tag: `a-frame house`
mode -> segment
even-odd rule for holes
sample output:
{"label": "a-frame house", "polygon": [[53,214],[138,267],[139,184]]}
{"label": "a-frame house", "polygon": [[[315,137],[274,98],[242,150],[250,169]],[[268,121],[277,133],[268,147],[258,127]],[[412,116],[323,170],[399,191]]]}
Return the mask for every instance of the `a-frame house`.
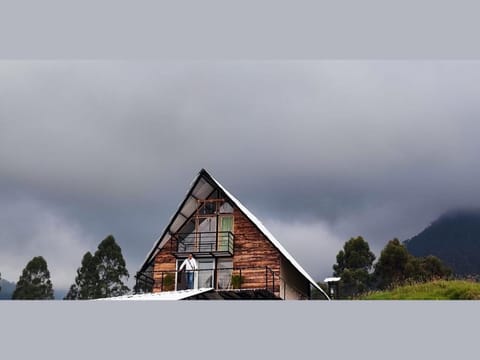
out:
{"label": "a-frame house", "polygon": [[[327,295],[258,219],[203,168],[193,181],[184,199],[147,256],[136,276],[135,293],[160,293],[164,295],[177,293],[177,298],[200,299],[311,299],[312,287],[316,289],[328,300]],[[193,254],[198,266],[194,279],[194,288],[186,291],[185,271],[179,272],[179,267],[189,253]]]}

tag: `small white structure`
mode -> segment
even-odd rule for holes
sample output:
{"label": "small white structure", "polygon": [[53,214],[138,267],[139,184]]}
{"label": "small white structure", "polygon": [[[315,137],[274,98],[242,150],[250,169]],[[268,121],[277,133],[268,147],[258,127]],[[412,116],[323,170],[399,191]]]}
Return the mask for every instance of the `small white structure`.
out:
{"label": "small white structure", "polygon": [[339,288],[339,282],[341,279],[341,277],[329,277],[324,279],[324,282],[327,283],[328,287],[328,292],[331,298],[338,298]]}

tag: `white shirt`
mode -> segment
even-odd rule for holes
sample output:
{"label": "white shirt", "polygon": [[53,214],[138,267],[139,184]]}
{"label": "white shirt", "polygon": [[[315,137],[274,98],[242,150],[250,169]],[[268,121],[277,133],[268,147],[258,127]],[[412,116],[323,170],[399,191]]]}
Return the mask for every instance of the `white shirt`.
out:
{"label": "white shirt", "polygon": [[183,263],[181,265],[179,269],[180,272],[184,267],[186,267],[186,270],[189,271],[196,270],[197,268],[197,264],[194,258],[193,257],[190,259],[185,259]]}

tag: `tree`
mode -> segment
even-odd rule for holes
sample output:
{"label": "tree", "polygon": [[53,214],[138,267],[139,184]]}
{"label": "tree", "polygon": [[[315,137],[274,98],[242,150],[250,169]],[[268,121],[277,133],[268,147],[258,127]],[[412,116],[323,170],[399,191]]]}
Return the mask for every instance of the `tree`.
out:
{"label": "tree", "polygon": [[113,236],[109,235],[100,243],[96,252],[95,251],[94,259],[98,275],[98,280],[97,293],[98,297],[108,297],[124,295],[129,292],[129,288],[124,284],[123,280],[128,280],[129,274],[126,268],[126,264],[122,254],[121,249],[117,244]]}
{"label": "tree", "polygon": [[438,257],[431,255],[423,258],[419,258],[420,268],[420,276],[421,281],[429,281],[442,278],[449,278],[452,274],[452,270],[443,263]]}
{"label": "tree", "polygon": [[126,264],[120,248],[111,234],[100,243],[94,255],[87,251],[82,260],[81,267],[77,269],[77,275],[75,279],[75,283],[71,285],[69,291],[64,299],[68,300],[79,299],[92,299],[119,296],[128,292],[129,288],[125,285],[123,281],[129,278],[129,274],[126,268]]}
{"label": "tree", "polygon": [[25,267],[20,277],[12,296],[12,299],[41,300],[50,299],[54,299],[54,296],[52,284],[50,280],[50,274],[45,259],[41,256],[36,256]]}
{"label": "tree", "polygon": [[370,250],[369,244],[360,236],[354,238],[350,238],[344,245],[343,250],[340,250],[336,257],[337,263],[332,266],[334,271],[333,275],[341,278],[339,285],[341,297],[349,297],[365,291],[368,289],[370,281],[370,272],[375,256]]}
{"label": "tree", "polygon": [[75,300],[79,299],[79,290],[77,285],[76,284],[72,284],[69,289],[69,290],[63,299],[64,300]]}
{"label": "tree", "polygon": [[405,246],[397,239],[390,240],[382,251],[375,268],[374,275],[379,288],[384,289],[393,286],[401,285],[407,282],[424,282],[439,278],[446,278],[450,276],[452,272],[448,267],[446,267],[440,259],[431,255],[423,258],[414,256],[410,254]]}
{"label": "tree", "polygon": [[99,297],[97,289],[99,280],[97,268],[96,260],[89,251],[82,257],[81,267],[77,269],[77,275],[75,279],[75,283],[71,285],[69,291],[64,299],[68,300],[85,299],[93,299]]}
{"label": "tree", "polygon": [[[445,265],[440,259],[435,256],[431,255],[424,257],[415,257],[411,255],[410,263],[408,264],[408,268],[407,275],[409,278],[409,280],[425,282],[426,281],[431,281],[436,279],[449,278],[452,274],[452,270]],[[415,264],[415,266],[409,265],[411,264]]]}
{"label": "tree", "polygon": [[409,263],[411,255],[408,252],[405,246],[396,238],[389,241],[382,251],[377,263],[375,265],[375,270],[374,275],[379,288],[384,289],[394,285],[402,285],[407,277],[407,270],[414,271],[417,266],[415,263]]}
{"label": "tree", "polygon": [[1,272],[0,274],[0,293],[1,291]]}

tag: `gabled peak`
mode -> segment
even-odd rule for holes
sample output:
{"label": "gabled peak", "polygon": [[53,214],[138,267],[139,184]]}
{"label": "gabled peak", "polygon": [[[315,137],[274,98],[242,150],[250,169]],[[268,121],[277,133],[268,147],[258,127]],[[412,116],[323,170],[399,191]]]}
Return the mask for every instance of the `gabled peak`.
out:
{"label": "gabled peak", "polygon": [[204,168],[202,168],[198,174],[199,177],[203,177],[209,180],[209,182],[211,182],[215,183],[218,181],[216,181],[208,170]]}

